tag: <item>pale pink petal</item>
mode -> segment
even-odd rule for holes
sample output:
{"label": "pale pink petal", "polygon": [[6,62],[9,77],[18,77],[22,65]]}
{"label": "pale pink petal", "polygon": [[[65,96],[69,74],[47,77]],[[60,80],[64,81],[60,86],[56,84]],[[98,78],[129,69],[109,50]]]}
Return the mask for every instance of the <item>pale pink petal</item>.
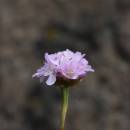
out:
{"label": "pale pink petal", "polygon": [[32,79],[33,78],[37,76],[37,73],[36,73],[32,75]]}
{"label": "pale pink petal", "polygon": [[50,86],[51,85],[55,84],[56,80],[56,75],[52,74],[48,77],[48,78],[46,82],[46,84]]}
{"label": "pale pink petal", "polygon": [[63,55],[67,58],[69,59],[73,57],[74,55],[74,53],[68,49],[65,50],[67,51],[63,51]]}
{"label": "pale pink petal", "polygon": [[49,69],[45,71],[43,75],[46,76],[48,76],[53,73],[53,71]]}

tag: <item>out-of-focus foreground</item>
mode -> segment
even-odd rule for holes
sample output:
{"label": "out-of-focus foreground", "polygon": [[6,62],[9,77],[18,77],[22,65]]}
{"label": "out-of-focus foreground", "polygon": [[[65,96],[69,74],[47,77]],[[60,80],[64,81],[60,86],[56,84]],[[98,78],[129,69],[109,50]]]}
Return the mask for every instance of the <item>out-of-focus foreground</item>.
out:
{"label": "out-of-focus foreground", "polygon": [[46,52],[53,52],[66,49],[67,48],[76,51],[81,51],[87,54],[86,56],[95,70],[95,73],[89,74],[87,78],[80,84],[78,84],[76,88],[72,88],[70,93],[71,93],[70,105],[67,119],[66,130],[130,130],[130,0],[0,0],[0,130],[58,130],[59,126],[60,98],[60,90],[55,87],[48,88],[40,84],[38,80],[35,80],[31,77],[35,70],[42,65],[44,54]]}

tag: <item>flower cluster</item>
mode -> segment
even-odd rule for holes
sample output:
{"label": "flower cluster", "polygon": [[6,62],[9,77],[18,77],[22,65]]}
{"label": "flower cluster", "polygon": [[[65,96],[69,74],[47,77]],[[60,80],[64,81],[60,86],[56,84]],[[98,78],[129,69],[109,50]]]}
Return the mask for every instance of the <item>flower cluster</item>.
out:
{"label": "flower cluster", "polygon": [[40,78],[40,82],[43,82],[46,76],[47,78],[46,83],[47,85],[51,85],[55,84],[57,79],[60,78],[62,78],[64,80],[77,80],[83,78],[85,75],[86,77],[87,72],[91,71],[92,72],[94,71],[90,65],[88,65],[88,61],[84,58],[85,54],[81,54],[80,52],[75,52],[75,53],[67,49],[67,50],[60,52],[52,54],[45,53],[45,62],[43,66],[39,69],[37,71],[32,77],[35,77]]}

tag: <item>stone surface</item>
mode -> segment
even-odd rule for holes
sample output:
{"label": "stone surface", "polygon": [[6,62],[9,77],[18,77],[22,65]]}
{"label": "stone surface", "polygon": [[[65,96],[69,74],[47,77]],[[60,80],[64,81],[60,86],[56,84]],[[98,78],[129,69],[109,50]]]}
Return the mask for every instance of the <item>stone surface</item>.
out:
{"label": "stone surface", "polygon": [[41,66],[43,61],[43,56],[46,51],[53,52],[66,49],[67,48],[74,50],[78,50],[88,54],[85,56],[87,57],[95,69],[95,73],[89,75],[82,83],[77,85],[77,87],[71,89],[70,104],[67,120],[66,129],[71,130],[120,130],[129,130],[130,128],[130,82],[129,78],[130,74],[130,4],[129,0],[110,0],[108,1],[100,0],[34,0],[0,0],[0,130],[43,130],[41,129],[55,130],[59,128],[60,96],[60,90],[54,87],[48,88],[43,84],[42,86],[38,81],[31,78],[32,75],[39,66]]}

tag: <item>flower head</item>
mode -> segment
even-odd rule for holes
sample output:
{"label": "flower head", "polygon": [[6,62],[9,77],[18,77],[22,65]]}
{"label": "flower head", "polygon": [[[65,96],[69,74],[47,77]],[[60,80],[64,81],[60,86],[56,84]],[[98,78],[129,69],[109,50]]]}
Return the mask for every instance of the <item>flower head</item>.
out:
{"label": "flower head", "polygon": [[76,81],[85,77],[88,72],[94,72],[94,71],[90,65],[88,65],[88,61],[84,58],[85,54],[81,54],[80,52],[75,52],[75,53],[67,49],[67,50],[60,52],[52,54],[45,53],[45,64],[39,69],[37,71],[32,77],[35,77],[40,78],[40,82],[43,82],[46,76],[47,78],[46,83],[47,85],[51,85],[55,84],[58,79],[61,79],[65,81]]}

